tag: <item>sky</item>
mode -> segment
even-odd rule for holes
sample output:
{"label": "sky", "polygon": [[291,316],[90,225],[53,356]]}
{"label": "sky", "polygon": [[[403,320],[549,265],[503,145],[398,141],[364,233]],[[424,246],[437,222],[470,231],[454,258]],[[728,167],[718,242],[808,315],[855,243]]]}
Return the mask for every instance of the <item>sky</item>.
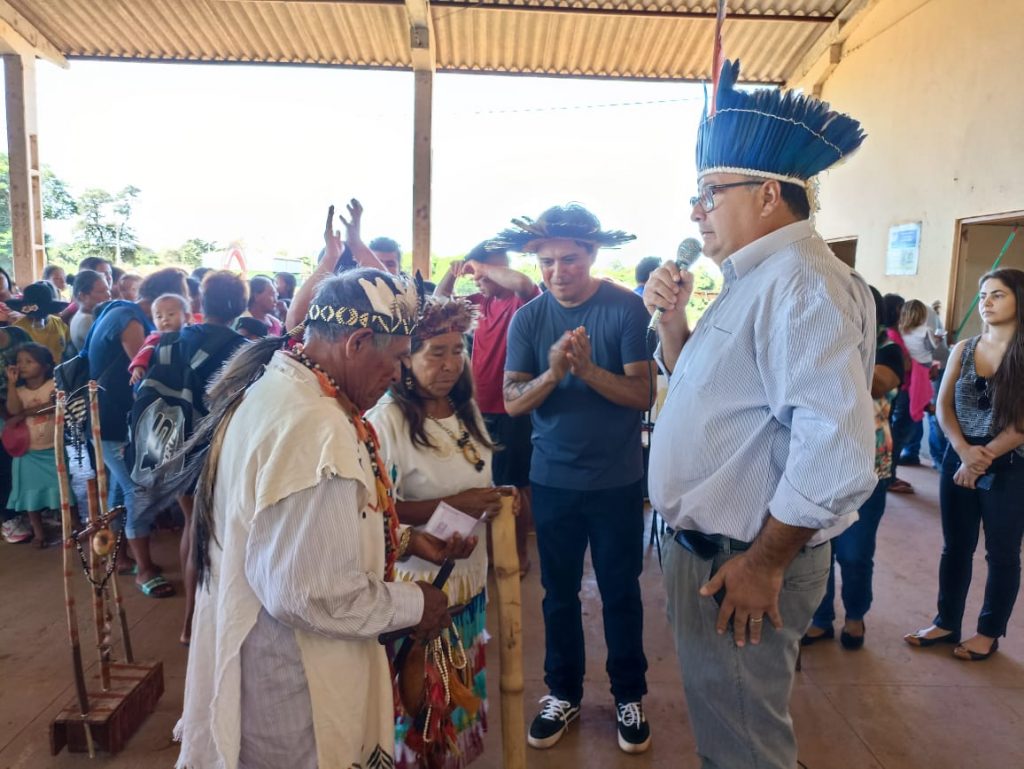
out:
{"label": "sky", "polygon": [[[388,234],[411,252],[413,77],[411,73],[304,67],[122,63],[73,60],[67,71],[39,61],[37,79],[40,158],[78,194],[91,186],[115,191],[130,184],[141,189],[133,221],[141,243],[159,251],[198,237],[224,245],[240,239],[251,249],[267,253],[314,254],[320,249],[326,208],[357,196],[364,205],[363,239]],[[548,206],[576,200],[591,209],[606,227],[636,233],[637,241],[610,255],[630,264],[647,255],[672,256],[680,240],[697,234],[686,201],[695,191],[694,145],[705,92],[699,85],[500,76],[437,74],[434,86],[432,253],[443,257],[462,253],[507,225],[511,216],[536,216]],[[48,226],[59,243],[69,237],[67,226]]]}

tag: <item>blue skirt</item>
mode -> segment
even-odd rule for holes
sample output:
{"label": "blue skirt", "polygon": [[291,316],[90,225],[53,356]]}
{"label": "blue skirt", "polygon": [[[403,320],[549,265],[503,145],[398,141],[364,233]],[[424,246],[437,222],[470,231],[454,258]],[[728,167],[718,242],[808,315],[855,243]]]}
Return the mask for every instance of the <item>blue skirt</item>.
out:
{"label": "blue skirt", "polygon": [[[12,491],[6,507],[18,513],[60,509],[60,498],[54,448],[30,451],[22,456],[13,458],[12,469]],[[70,504],[76,504],[74,494],[69,485]]]}

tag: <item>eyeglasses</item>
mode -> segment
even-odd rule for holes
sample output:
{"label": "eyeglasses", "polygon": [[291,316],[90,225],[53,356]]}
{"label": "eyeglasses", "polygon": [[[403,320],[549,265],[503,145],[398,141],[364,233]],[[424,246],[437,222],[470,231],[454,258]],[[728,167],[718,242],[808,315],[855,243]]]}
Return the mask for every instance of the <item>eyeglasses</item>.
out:
{"label": "eyeglasses", "polygon": [[988,390],[988,378],[981,376],[977,376],[974,385],[976,390],[979,394],[978,403],[979,408],[986,411],[990,409],[992,405],[990,396]]}
{"label": "eyeglasses", "polygon": [[690,198],[689,202],[691,207],[701,206],[705,213],[711,212],[715,208],[714,192],[736,187],[751,186],[759,186],[765,183],[762,181],[744,181],[742,182],[737,182],[704,186],[698,190],[698,195]]}

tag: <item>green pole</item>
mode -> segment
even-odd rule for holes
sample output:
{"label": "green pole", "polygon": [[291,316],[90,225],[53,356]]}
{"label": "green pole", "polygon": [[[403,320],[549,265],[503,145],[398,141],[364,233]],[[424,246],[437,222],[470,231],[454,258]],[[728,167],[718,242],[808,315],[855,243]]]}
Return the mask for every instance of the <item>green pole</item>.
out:
{"label": "green pole", "polygon": [[[1014,225],[1004,245],[989,271],[993,271],[997,269],[1016,236],[1018,225]],[[975,296],[968,311],[965,314],[956,332],[956,340],[960,340],[960,336],[970,317],[978,305],[980,293],[976,292]]]}

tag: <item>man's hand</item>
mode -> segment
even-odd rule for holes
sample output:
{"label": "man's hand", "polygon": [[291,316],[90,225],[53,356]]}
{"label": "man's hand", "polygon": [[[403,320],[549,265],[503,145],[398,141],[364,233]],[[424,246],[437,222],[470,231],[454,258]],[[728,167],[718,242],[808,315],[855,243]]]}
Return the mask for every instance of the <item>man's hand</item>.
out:
{"label": "man's hand", "polygon": [[569,360],[571,373],[579,378],[584,379],[589,372],[595,367],[592,357],[592,347],[586,330],[581,326],[570,333],[566,354]]}
{"label": "man's hand", "polygon": [[484,487],[480,488],[469,489],[446,499],[451,506],[482,521],[487,521],[494,517],[500,509],[502,493],[500,489],[495,487]]}
{"label": "man's hand", "polygon": [[361,241],[361,219],[363,212],[363,208],[361,204],[357,199],[353,198],[349,202],[346,207],[348,214],[348,220],[339,213],[338,218],[346,230],[346,240],[350,245]]}
{"label": "man's hand", "polygon": [[567,330],[555,344],[551,346],[548,357],[549,367],[552,376],[556,382],[560,382],[570,370],[570,361],[568,355],[573,332]]}
{"label": "man's hand", "polygon": [[146,368],[141,366],[137,366],[131,369],[130,385],[134,386],[140,383],[146,374]]}
{"label": "man's hand", "polygon": [[657,308],[661,308],[663,312],[660,323],[663,327],[672,327],[685,323],[685,311],[694,287],[694,278],[691,272],[679,270],[671,260],[655,270],[649,277],[644,289],[643,300],[648,310],[652,315]]}
{"label": "man's hand", "polygon": [[448,598],[444,592],[428,583],[420,581],[416,583],[422,591],[424,600],[423,611],[420,622],[413,629],[413,635],[419,642],[427,642],[439,636],[443,629],[451,625],[451,620],[448,610]]}
{"label": "man's hand", "polygon": [[464,275],[473,275],[472,265],[459,259],[455,259],[450,265],[448,271],[452,281],[455,281]]}
{"label": "man's hand", "polygon": [[784,569],[767,570],[751,564],[748,551],[728,560],[700,590],[700,596],[712,597],[724,590],[716,627],[719,634],[724,634],[727,630],[730,619],[732,619],[735,642],[739,648],[746,644],[748,629],[750,644],[760,644],[764,621],[768,620],[779,630],[783,624],[778,602],[784,575]]}
{"label": "man's hand", "polygon": [[446,559],[458,560],[468,558],[473,551],[478,542],[477,536],[471,536],[464,539],[458,534],[454,534],[447,542],[420,531],[413,531],[409,545],[409,553],[423,559],[439,565]]}
{"label": "man's hand", "polygon": [[333,230],[333,222],[335,210],[334,206],[330,205],[328,211],[326,225],[324,233],[325,249],[325,253],[321,265],[333,273],[344,250],[340,231]]}
{"label": "man's hand", "polygon": [[958,453],[964,466],[970,469],[971,472],[980,475],[984,474],[996,457],[994,453],[984,445],[968,445],[963,451]]}

